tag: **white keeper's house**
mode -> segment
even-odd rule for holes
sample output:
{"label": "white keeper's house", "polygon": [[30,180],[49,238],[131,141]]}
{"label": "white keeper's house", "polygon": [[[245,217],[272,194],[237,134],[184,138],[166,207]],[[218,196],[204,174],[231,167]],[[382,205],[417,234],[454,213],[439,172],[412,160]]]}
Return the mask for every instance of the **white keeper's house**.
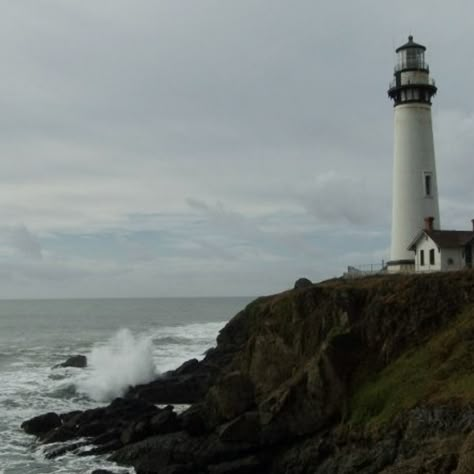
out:
{"label": "white keeper's house", "polygon": [[425,228],[419,232],[410,245],[409,250],[414,252],[415,262],[415,271],[419,272],[438,271],[450,271],[459,270],[472,267],[472,262],[474,242],[474,220],[472,220],[473,230],[468,231],[458,230],[438,230],[434,229],[433,224],[434,218],[430,217],[425,219]]}

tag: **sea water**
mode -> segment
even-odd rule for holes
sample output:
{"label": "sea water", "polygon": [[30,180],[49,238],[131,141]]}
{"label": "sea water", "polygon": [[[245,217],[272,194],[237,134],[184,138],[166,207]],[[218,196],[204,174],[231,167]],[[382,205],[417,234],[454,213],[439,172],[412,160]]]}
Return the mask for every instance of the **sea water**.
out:
{"label": "sea water", "polygon": [[[128,386],[149,381],[161,373],[174,368],[190,358],[201,358],[207,349],[214,346],[217,334],[229,319],[249,302],[250,298],[165,298],[157,299],[33,300],[0,300],[0,474],[38,474],[54,473],[85,474],[99,468],[108,468],[118,473],[132,473],[133,470],[111,465],[104,457],[78,457],[70,454],[51,460],[45,458],[44,447],[38,444],[35,438],[27,435],[19,428],[23,421],[37,415],[52,411],[60,413],[80,409],[87,409],[103,405],[112,399],[123,394]],[[52,367],[74,354],[87,354],[89,363],[86,369]]]}

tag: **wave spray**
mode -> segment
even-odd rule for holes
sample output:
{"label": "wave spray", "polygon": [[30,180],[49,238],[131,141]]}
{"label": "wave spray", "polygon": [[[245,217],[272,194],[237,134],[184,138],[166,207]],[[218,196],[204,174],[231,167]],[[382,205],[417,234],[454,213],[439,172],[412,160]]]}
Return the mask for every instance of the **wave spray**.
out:
{"label": "wave spray", "polygon": [[130,386],[149,382],[155,378],[157,374],[153,360],[152,341],[144,335],[134,336],[129,329],[121,329],[104,345],[96,345],[88,356],[88,368],[83,377],[78,382],[78,389],[96,401],[109,401],[124,394]]}

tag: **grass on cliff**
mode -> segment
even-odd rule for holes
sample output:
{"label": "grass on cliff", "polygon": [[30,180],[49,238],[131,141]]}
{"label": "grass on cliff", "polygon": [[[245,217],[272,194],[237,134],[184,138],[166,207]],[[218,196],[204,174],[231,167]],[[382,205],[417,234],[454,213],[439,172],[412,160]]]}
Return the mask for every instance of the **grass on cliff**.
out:
{"label": "grass on cliff", "polygon": [[350,404],[350,411],[347,422],[351,425],[376,429],[388,423],[400,413],[421,404],[440,403],[446,402],[467,403],[474,402],[474,307],[469,307],[461,314],[455,318],[450,326],[439,332],[419,347],[404,354],[377,374],[359,382]]}

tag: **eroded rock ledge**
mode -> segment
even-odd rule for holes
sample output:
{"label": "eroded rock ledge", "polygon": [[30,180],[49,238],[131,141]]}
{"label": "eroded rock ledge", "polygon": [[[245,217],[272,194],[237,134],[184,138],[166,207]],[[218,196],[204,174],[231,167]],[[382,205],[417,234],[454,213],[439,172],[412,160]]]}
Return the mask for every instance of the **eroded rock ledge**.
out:
{"label": "eroded rock ledge", "polygon": [[[474,473],[474,273],[469,271],[446,274],[372,277],[353,281],[336,280],[300,287],[277,295],[257,299],[231,320],[219,334],[216,348],[210,350],[203,361],[191,361],[151,383],[132,388],[124,399],[115,400],[109,407],[60,415],[51,414],[23,423],[25,431],[38,435],[43,443],[67,440],[71,443],[50,452],[50,457],[62,454],[66,448],[84,454],[109,452],[115,462],[134,466],[138,474],[171,473],[274,473],[278,474],[331,473]],[[155,404],[189,403],[192,407],[178,416],[170,406],[160,410]],[[85,435],[97,447],[84,453],[77,440]]]}

